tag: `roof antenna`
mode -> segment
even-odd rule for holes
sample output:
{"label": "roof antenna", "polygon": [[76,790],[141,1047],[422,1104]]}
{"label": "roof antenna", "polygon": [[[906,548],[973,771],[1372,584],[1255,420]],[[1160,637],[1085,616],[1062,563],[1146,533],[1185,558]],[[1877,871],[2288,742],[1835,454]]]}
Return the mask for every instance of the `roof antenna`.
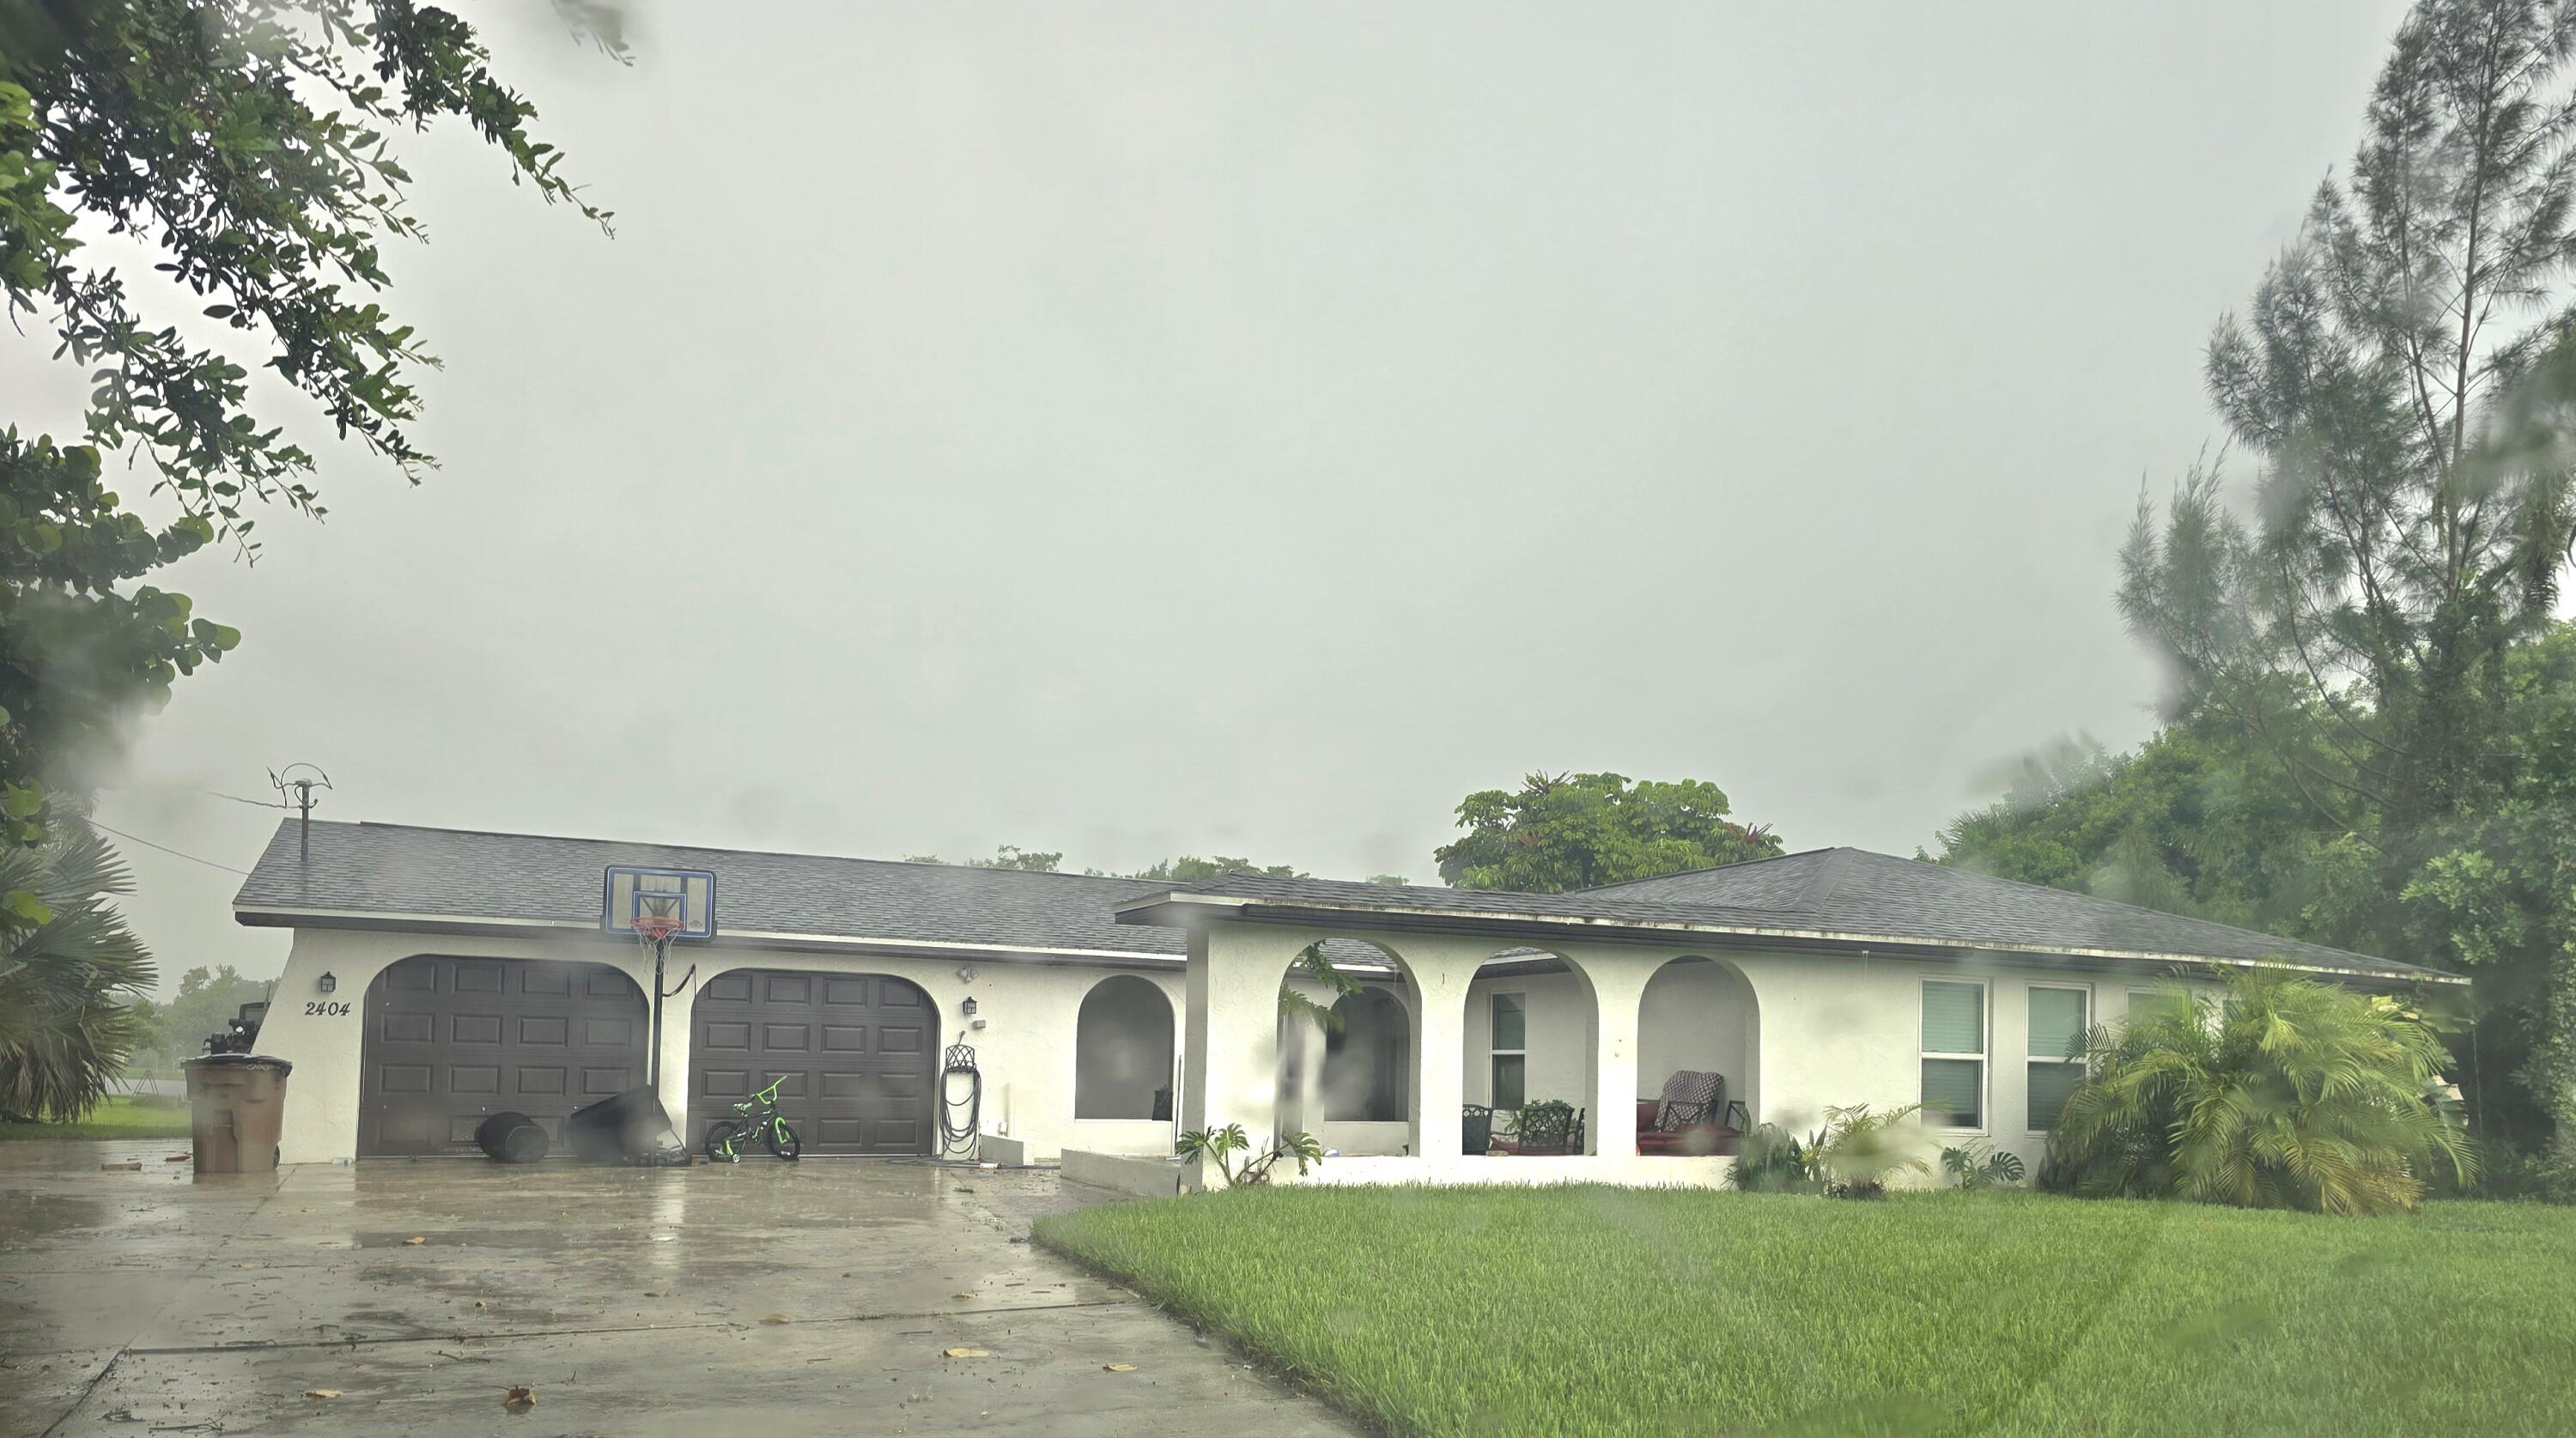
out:
{"label": "roof antenna", "polygon": [[[285,798],[289,789],[296,790],[296,797],[288,802],[300,810],[299,839],[299,864],[309,864],[309,841],[310,815],[315,803],[312,790],[333,788],[326,773],[314,765],[300,762],[288,765],[284,771],[268,771],[273,787]],[[299,769],[311,771],[312,777],[294,777]]]}

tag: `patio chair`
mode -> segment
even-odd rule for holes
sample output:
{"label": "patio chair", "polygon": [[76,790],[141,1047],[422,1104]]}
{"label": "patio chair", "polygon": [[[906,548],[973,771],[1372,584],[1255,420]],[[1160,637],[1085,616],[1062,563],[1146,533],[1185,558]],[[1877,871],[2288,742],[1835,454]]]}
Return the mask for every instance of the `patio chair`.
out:
{"label": "patio chair", "polygon": [[1472,1156],[1486,1154],[1492,1146],[1494,1110],[1488,1106],[1470,1103],[1463,1105],[1462,1154]]}
{"label": "patio chair", "polygon": [[1568,1107],[1560,1103],[1534,1104],[1520,1111],[1515,1129],[1510,1137],[1493,1139],[1493,1148],[1502,1153],[1527,1156],[1580,1154],[1584,1151],[1586,1110]]}
{"label": "patio chair", "polygon": [[1662,1156],[1734,1153],[1750,1118],[1741,1100],[1727,1100],[1724,1076],[1713,1072],[1676,1071],[1665,1083],[1661,1097],[1637,1101],[1637,1154]]}

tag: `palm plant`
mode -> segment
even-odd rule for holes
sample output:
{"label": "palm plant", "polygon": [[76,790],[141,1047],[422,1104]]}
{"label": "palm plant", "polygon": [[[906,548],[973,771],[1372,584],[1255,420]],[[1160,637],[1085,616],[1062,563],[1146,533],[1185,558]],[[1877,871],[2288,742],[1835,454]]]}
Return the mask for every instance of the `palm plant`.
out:
{"label": "palm plant", "polygon": [[[1301,973],[1319,982],[1330,990],[1333,1002],[1364,992],[1364,985],[1332,964],[1327,958],[1320,941],[1303,948],[1290,962],[1291,975]],[[1328,1002],[1319,1002],[1283,981],[1277,997],[1282,1019],[1308,1019],[1325,1032],[1338,1033],[1343,1029],[1343,1016]]]}
{"label": "palm plant", "polygon": [[106,897],[131,891],[131,877],[116,853],[84,825],[68,820],[40,847],[0,849],[0,893],[30,891],[39,903],[8,914],[0,933],[0,1111],[51,1120],[76,1119],[105,1096],[107,1082],[122,1066],[139,1032],[133,1012],[119,996],[136,997],[156,981],[152,958]]}
{"label": "palm plant", "polygon": [[2385,996],[2366,995],[2282,970],[2255,970],[2229,976],[2223,998],[2179,994],[2094,1033],[2087,1047],[2091,1071],[2068,1099],[2051,1139],[2044,1184],[2089,1196],[2174,1197],[2239,1206],[2356,1215],[2414,1209],[2437,1165],[2465,1184],[2477,1173],[2477,1156],[2442,1085],[2445,1046],[2424,1014]]}

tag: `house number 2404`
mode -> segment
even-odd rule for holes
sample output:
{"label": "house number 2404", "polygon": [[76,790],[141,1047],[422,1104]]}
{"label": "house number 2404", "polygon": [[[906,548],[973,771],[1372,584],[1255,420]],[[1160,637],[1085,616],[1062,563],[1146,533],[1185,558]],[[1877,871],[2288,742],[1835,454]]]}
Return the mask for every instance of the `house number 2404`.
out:
{"label": "house number 2404", "polygon": [[333,1001],[308,1001],[303,1011],[309,1016],[345,1016],[350,1013],[350,1006],[347,1002]]}

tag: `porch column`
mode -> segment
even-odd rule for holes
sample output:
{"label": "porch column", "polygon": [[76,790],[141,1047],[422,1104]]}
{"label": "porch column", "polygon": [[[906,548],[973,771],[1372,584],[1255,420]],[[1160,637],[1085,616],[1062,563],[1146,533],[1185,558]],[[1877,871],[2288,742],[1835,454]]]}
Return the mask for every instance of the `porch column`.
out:
{"label": "porch column", "polygon": [[1465,1010],[1468,988],[1491,947],[1485,943],[1424,937],[1406,939],[1401,950],[1409,976],[1416,1039],[1412,1053],[1412,1153],[1427,1160],[1461,1157]]}
{"label": "porch column", "polygon": [[1594,1048],[1593,1087],[1590,1099],[1589,1152],[1601,1156],[1630,1156],[1636,1151],[1635,1104],[1638,1098],[1638,1040],[1641,1003],[1645,986],[1667,955],[1586,949],[1575,956],[1592,988],[1597,1026]]}
{"label": "porch column", "polygon": [[1257,1150],[1275,1137],[1278,1125],[1278,992],[1288,961],[1302,945],[1243,926],[1219,923],[1191,932],[1185,973],[1184,1064],[1181,1110],[1184,1131],[1240,1123]]}

